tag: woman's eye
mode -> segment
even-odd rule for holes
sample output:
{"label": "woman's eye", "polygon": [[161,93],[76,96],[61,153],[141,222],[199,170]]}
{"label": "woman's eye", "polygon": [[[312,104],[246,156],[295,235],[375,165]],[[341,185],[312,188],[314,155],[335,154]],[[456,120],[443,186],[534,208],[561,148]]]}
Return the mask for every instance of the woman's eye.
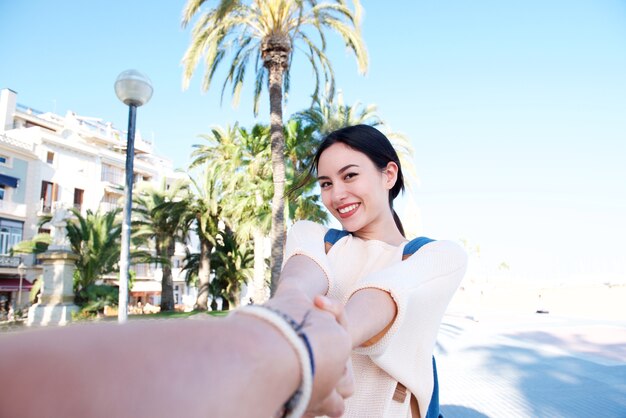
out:
{"label": "woman's eye", "polygon": [[357,176],[359,174],[355,173],[349,173],[345,175],[344,179],[347,180],[351,179]]}
{"label": "woman's eye", "polygon": [[328,187],[332,184],[330,182],[326,181],[320,183],[320,187],[323,189]]}

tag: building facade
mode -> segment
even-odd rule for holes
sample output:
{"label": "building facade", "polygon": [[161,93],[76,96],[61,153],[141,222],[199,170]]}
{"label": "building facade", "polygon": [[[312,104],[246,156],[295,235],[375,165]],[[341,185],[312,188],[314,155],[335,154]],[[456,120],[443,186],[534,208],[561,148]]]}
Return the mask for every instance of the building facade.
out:
{"label": "building facade", "polygon": [[[48,232],[38,226],[40,217],[51,213],[56,206],[73,207],[85,214],[87,210],[106,211],[122,206],[125,180],[126,133],[97,118],[83,117],[69,111],[63,116],[48,112],[37,111],[17,103],[17,92],[4,88],[0,93],[0,306],[4,300],[13,307],[22,292],[22,306],[28,302],[28,293],[34,279],[42,274],[34,256],[10,257],[10,249],[19,241],[32,239],[38,232]],[[134,178],[136,187],[145,182],[152,183],[157,187],[164,182],[168,185],[180,178],[180,174],[174,172],[171,162],[154,154],[151,142],[145,139],[137,132],[135,138]],[[131,302],[160,304],[160,267],[150,264],[132,266],[136,276],[135,286],[131,290]],[[178,304],[188,303],[195,298],[195,290],[186,286],[179,267],[185,252],[183,246],[178,246],[173,266],[175,299]]]}

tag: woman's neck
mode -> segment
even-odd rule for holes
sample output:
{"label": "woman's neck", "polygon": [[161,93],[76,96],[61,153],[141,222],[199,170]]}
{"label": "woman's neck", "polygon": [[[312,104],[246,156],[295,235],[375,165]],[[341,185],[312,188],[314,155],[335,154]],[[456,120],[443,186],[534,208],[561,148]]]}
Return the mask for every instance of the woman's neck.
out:
{"label": "woman's neck", "polygon": [[365,240],[374,240],[381,241],[394,246],[398,246],[407,241],[407,239],[402,235],[390,213],[390,216],[389,216],[369,224],[357,231],[352,233],[359,238]]}

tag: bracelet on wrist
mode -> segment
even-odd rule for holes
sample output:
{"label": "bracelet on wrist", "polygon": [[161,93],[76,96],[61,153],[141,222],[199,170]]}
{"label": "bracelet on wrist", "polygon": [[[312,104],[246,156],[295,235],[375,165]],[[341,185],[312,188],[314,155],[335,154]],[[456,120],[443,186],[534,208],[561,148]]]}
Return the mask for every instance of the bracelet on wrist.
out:
{"label": "bracelet on wrist", "polygon": [[297,355],[302,374],[302,380],[299,387],[296,391],[285,404],[283,408],[282,417],[289,418],[301,417],[306,410],[311,396],[313,376],[315,369],[314,357],[310,343],[306,335],[303,330],[309,313],[306,313],[300,324],[288,315],[272,307],[261,305],[248,305],[237,310],[236,312],[247,314],[263,320],[274,326],[287,340],[295,351]]}

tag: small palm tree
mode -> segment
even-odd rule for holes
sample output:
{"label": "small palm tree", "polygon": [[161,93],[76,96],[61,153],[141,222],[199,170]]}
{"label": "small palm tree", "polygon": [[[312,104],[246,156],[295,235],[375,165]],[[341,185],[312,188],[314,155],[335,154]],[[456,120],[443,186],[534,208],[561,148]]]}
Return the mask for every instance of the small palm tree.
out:
{"label": "small palm tree", "polygon": [[250,130],[234,125],[226,128],[214,127],[209,134],[200,136],[208,143],[200,145],[194,145],[195,149],[192,155],[193,161],[190,168],[203,167],[205,174],[213,178],[216,194],[214,199],[221,219],[235,229],[240,240],[248,240],[252,237],[255,255],[253,289],[255,301],[264,301],[265,275],[264,240],[270,231],[271,215],[270,201],[272,196],[273,186],[271,178],[269,127],[259,124],[253,126]]}
{"label": "small palm tree", "polygon": [[174,308],[173,281],[171,267],[171,259],[174,255],[176,242],[184,242],[190,225],[189,210],[190,205],[187,182],[177,181],[168,189],[164,181],[159,189],[149,185],[144,186],[133,199],[135,204],[133,211],[135,218],[132,225],[135,229],[134,237],[153,240],[156,256],[162,267],[163,274],[161,285],[161,311],[172,311]]}
{"label": "small palm tree", "polygon": [[[77,209],[71,209],[73,217],[67,220],[66,229],[71,251],[77,255],[74,289],[77,292],[101,279],[106,274],[119,271],[120,242],[122,224],[119,216],[122,209],[117,209],[104,213],[87,210],[85,217]],[[36,234],[33,239],[20,242],[13,249],[13,253],[23,253],[38,254],[46,251],[52,240],[49,233]],[[52,216],[44,216],[39,219],[38,225],[41,226],[50,222]],[[143,253],[134,252],[131,257],[136,258],[146,257]]]}
{"label": "small palm tree", "polygon": [[215,277],[213,280],[213,287],[214,297],[222,297],[222,310],[226,310],[238,306],[242,288],[252,277],[252,269],[254,258],[253,251],[249,241],[242,241],[238,240],[237,235],[229,228],[227,227],[219,233],[215,251],[212,255],[212,264]]}
{"label": "small palm tree", "polygon": [[122,209],[118,209],[103,213],[87,210],[86,216],[82,216],[79,210],[71,209],[75,219],[69,221],[66,226],[68,239],[73,252],[80,256],[76,262],[77,270],[77,279],[75,283],[75,290],[80,290],[95,282],[105,274],[119,271],[120,244],[122,224],[119,215]]}
{"label": "small palm tree", "polygon": [[[211,266],[210,265],[210,255],[217,242],[215,238],[217,235],[221,209],[218,203],[219,197],[216,179],[209,171],[207,166],[201,176],[201,183],[197,181],[190,176],[189,180],[192,187],[192,196],[189,202],[187,215],[193,219],[194,227],[200,243],[200,252],[194,260],[197,280],[198,293],[194,309],[199,310],[208,310],[208,302]],[[186,260],[184,269],[190,274],[190,259]]]}
{"label": "small palm tree", "polygon": [[[249,3],[233,0],[221,0],[216,7],[205,12],[200,11],[206,0],[188,0],[183,12],[182,26],[187,26],[195,15],[200,15],[192,31],[192,40],[183,58],[184,73],[183,84],[186,88],[195,69],[203,56],[206,67],[202,89],[208,90],[217,68],[227,55],[232,52],[232,61],[222,90],[223,94],[227,84],[232,84],[234,102],[238,101],[250,60],[255,60],[254,114],[258,114],[259,95],[266,84],[269,91],[272,175],[273,179],[271,273],[273,288],[279,278],[284,242],[284,197],[285,175],[283,120],[283,94],[289,91],[289,74],[294,52],[300,44],[314,71],[316,82],[313,98],[318,94],[321,76],[327,81],[331,91],[334,91],[334,75],[330,61],[325,53],[326,43],[325,30],[337,32],[343,39],[346,45],[356,56],[360,72],[364,73],[367,67],[367,54],[359,31],[360,4],[358,0],[354,0],[355,10],[350,9],[345,0],[322,2],[314,0],[253,0]],[[315,40],[314,35],[319,35],[319,42]]]}

